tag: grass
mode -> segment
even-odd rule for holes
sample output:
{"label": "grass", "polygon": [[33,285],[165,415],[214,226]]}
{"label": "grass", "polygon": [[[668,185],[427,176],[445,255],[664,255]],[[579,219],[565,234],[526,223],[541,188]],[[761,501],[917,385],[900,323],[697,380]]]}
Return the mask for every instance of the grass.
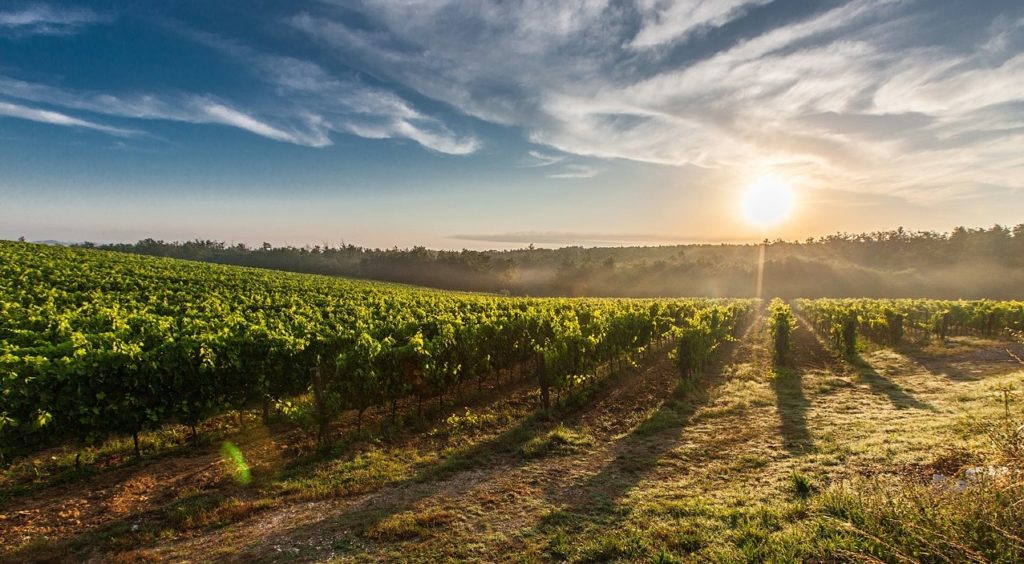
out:
{"label": "grass", "polygon": [[298,467],[284,471],[270,486],[279,494],[295,495],[303,499],[324,499],[330,497],[357,494],[375,490],[384,485],[410,478],[417,467],[435,460],[433,455],[405,449],[370,449],[352,456],[329,460],[305,467]]}
{"label": "grass", "polygon": [[583,431],[570,429],[563,424],[558,424],[555,428],[542,435],[533,438],[523,444],[519,453],[528,458],[536,458],[544,456],[560,454],[571,454],[579,451],[594,444],[594,440]]}
{"label": "grass", "polygon": [[811,478],[798,471],[795,471],[789,475],[793,493],[800,498],[805,499],[811,495],[817,488]]}
{"label": "grass", "polygon": [[1024,497],[1024,486],[1009,480],[998,480],[972,486],[963,492],[900,480],[891,481],[874,480],[870,481],[854,481],[832,488],[814,502],[822,524],[833,524],[833,532],[847,549],[880,557],[915,559],[925,561],[956,561],[979,560],[1010,562],[1019,561],[1024,553],[1024,509],[1020,502]]}
{"label": "grass", "polygon": [[[903,392],[936,409],[896,405],[884,388],[863,382],[856,366],[843,370],[802,371],[802,392],[808,402],[781,401],[767,409],[762,399],[779,376],[792,385],[794,373],[738,379],[718,388],[692,418],[686,439],[662,459],[679,461],[649,475],[615,504],[597,514],[563,514],[541,536],[548,544],[536,543],[534,555],[558,560],[707,561],[893,560],[954,561],[980,556],[993,561],[1019,562],[1024,551],[1024,494],[1019,483],[991,483],[981,491],[954,494],[928,486],[932,471],[962,472],[963,467],[988,461],[1008,465],[1023,444],[1024,432],[1004,421],[1004,390],[1010,382],[1020,382],[1024,374],[995,375],[974,383],[936,380],[937,375],[883,363],[868,354],[864,363],[899,383]],[[782,422],[794,420],[793,409],[800,409],[815,440],[810,451],[786,455],[755,444],[768,439]],[[674,413],[655,411],[638,429],[671,430]],[[731,451],[727,446],[760,426],[764,437]]]}
{"label": "grass", "polygon": [[393,541],[429,536],[433,530],[449,526],[459,518],[458,514],[450,510],[438,509],[429,509],[424,511],[410,511],[390,516],[376,523],[363,533],[365,537],[376,540]]}
{"label": "grass", "polygon": [[171,530],[178,531],[183,531],[195,529],[206,529],[228,525],[251,517],[258,512],[274,507],[272,501],[268,499],[245,499],[234,496],[225,496],[221,494],[197,494],[181,499],[163,511],[166,516],[164,520]]}
{"label": "grass", "polygon": [[[52,448],[40,453],[15,460],[12,464],[0,468],[0,502],[58,485],[76,481],[101,472],[137,464],[141,461],[135,458],[132,438],[114,436],[97,444],[84,446],[66,445]],[[206,421],[200,427],[198,436],[193,437],[189,427],[182,425],[169,425],[159,429],[140,432],[140,447],[144,461],[179,455],[216,444],[224,437],[239,431],[238,421],[239,413],[216,417]],[[251,427],[257,425],[258,416],[254,413],[242,413],[244,424]]]}

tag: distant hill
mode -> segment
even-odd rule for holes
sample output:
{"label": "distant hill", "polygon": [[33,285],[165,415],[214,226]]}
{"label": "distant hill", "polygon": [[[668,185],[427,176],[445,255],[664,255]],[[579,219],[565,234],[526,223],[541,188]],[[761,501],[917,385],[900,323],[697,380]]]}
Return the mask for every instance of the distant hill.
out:
{"label": "distant hill", "polygon": [[[647,247],[568,247],[554,250],[529,248],[509,251],[440,251],[417,247],[406,249],[371,249],[350,245],[335,247],[272,247],[268,243],[256,248],[213,241],[168,242],[146,239],[134,244],[103,245],[97,248],[142,254],[299,272],[358,277],[443,288],[539,296],[610,296],[633,297],[682,296],[744,297],[754,295],[759,244],[708,244]],[[1024,224],[1013,227],[996,226],[985,229],[957,228],[948,233],[897,230],[859,234],[838,234],[799,242],[773,241],[766,245],[764,288],[766,296],[799,297],[913,297],[1019,299],[1024,297]]]}

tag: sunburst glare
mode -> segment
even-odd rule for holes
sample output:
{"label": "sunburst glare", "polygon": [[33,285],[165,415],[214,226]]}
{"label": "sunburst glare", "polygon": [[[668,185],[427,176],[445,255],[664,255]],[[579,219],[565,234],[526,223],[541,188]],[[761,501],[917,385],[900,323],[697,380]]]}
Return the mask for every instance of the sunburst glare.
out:
{"label": "sunburst glare", "polygon": [[763,228],[776,224],[786,219],[791,214],[795,204],[795,196],[792,188],[788,183],[777,177],[768,175],[760,177],[745,190],[741,199],[741,209],[744,219],[753,224]]}

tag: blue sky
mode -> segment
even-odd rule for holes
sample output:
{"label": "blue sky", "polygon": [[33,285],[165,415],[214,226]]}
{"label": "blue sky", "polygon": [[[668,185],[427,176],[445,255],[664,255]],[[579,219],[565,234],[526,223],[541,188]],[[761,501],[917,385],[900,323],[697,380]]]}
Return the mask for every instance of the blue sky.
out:
{"label": "blue sky", "polygon": [[[481,0],[30,2],[0,2],[0,238],[129,241],[145,237],[304,244],[349,242],[373,246],[516,247],[531,242],[548,245],[753,240],[765,235],[789,238],[897,227],[928,229],[1024,222],[1024,3],[1018,1],[554,0],[490,1]],[[745,223],[736,210],[742,189],[766,175],[785,180],[798,194],[794,215],[766,232]]]}

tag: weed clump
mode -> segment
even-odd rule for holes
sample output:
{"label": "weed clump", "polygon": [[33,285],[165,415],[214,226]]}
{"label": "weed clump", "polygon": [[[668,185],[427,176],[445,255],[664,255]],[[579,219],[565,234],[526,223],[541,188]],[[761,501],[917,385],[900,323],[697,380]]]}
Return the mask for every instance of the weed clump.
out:
{"label": "weed clump", "polygon": [[578,451],[582,447],[592,446],[594,442],[590,436],[582,432],[571,429],[560,423],[554,429],[543,435],[535,437],[524,444],[519,451],[525,458],[536,458],[552,454],[566,454]]}
{"label": "weed clump", "polygon": [[790,476],[790,482],[791,488],[794,494],[801,498],[806,498],[816,491],[816,486],[809,476],[797,471],[793,471]]}

